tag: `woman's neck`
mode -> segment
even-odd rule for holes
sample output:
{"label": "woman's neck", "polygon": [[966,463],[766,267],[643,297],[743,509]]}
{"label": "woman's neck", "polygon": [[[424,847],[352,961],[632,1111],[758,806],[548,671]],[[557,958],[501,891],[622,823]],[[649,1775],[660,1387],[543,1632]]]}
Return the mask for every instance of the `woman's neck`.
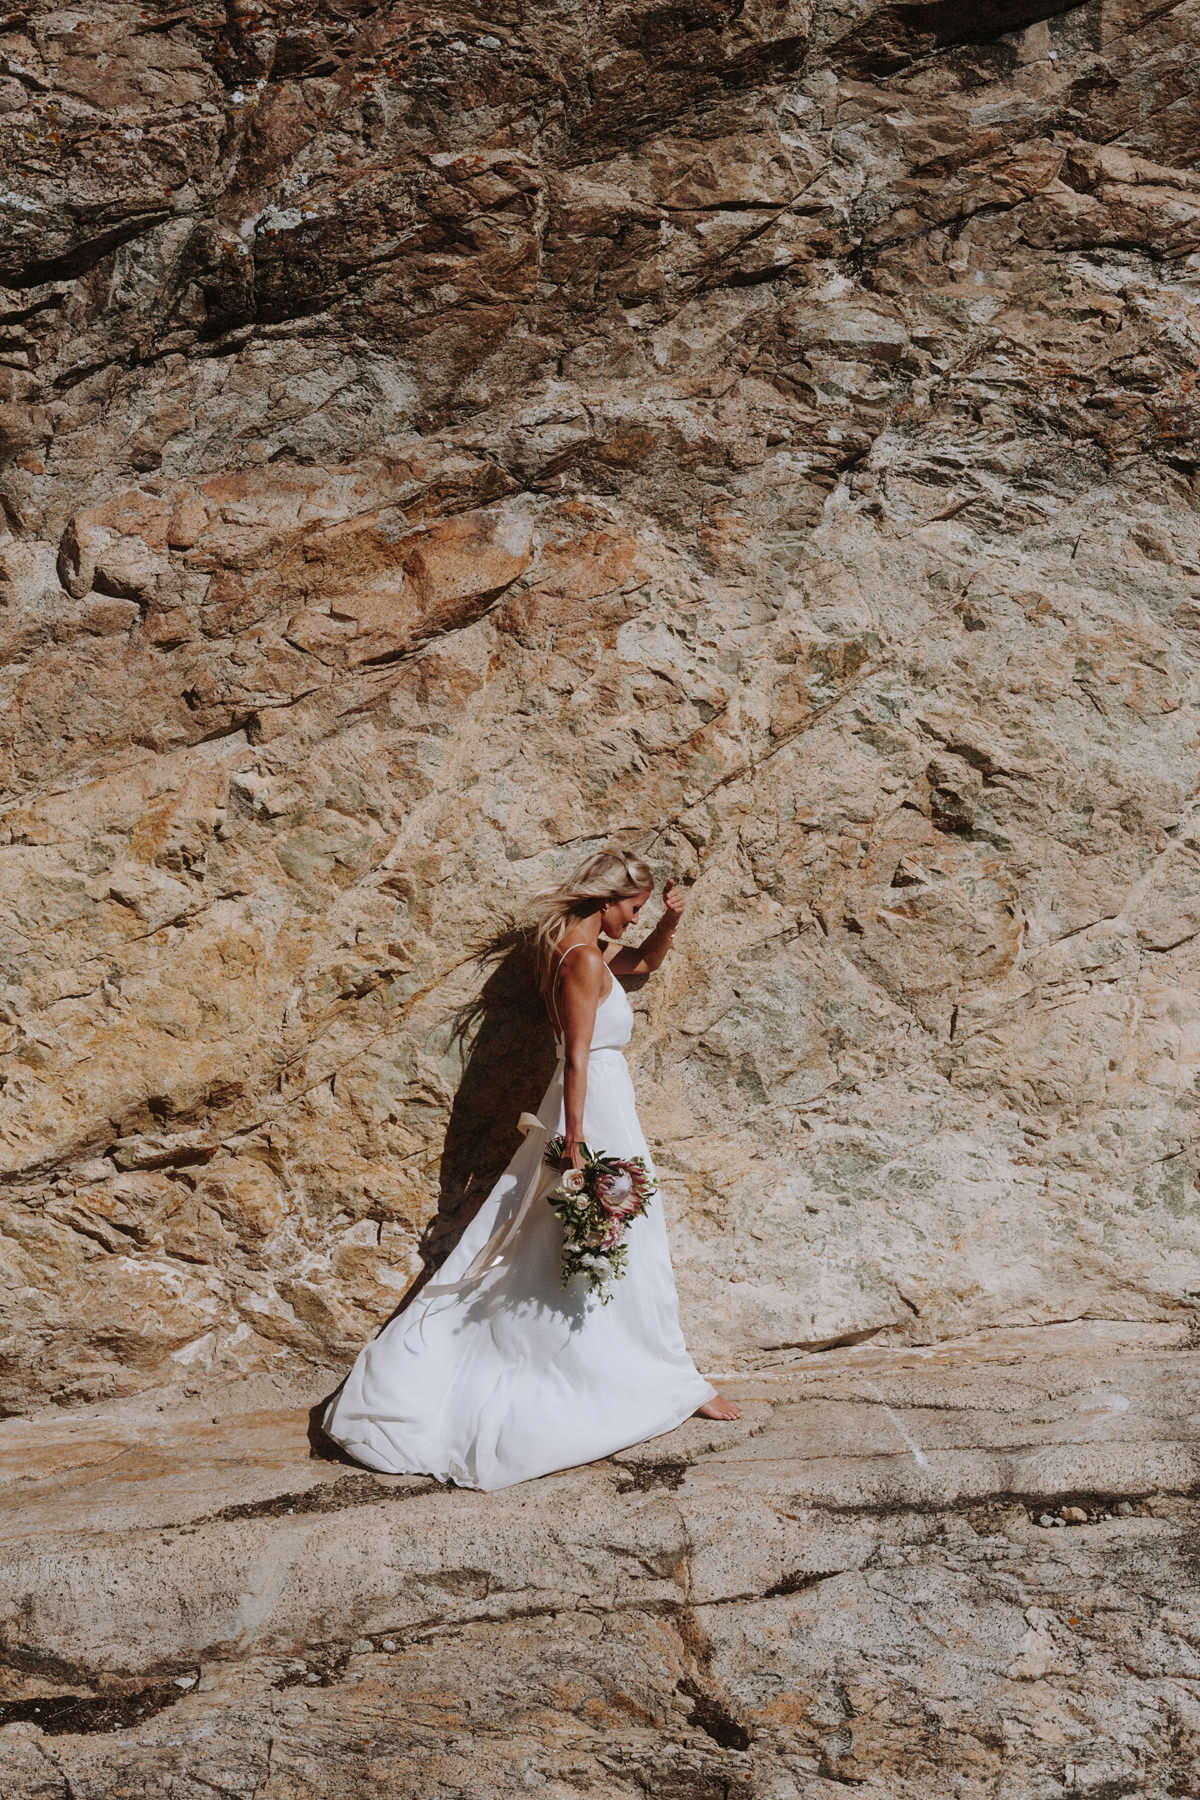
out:
{"label": "woman's neck", "polygon": [[587,917],[565,932],[559,944],[560,951],[571,945],[588,944],[597,945],[602,934],[601,925],[601,914],[598,912]]}

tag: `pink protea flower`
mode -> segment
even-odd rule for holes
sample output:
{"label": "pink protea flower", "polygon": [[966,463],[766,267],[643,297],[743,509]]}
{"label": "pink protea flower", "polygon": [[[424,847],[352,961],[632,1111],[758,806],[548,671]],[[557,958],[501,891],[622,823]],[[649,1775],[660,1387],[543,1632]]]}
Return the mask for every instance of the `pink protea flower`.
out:
{"label": "pink protea flower", "polygon": [[608,1213],[622,1217],[628,1216],[629,1205],[633,1195],[632,1183],[628,1171],[615,1175],[604,1175],[596,1181],[595,1194],[600,1203]]}

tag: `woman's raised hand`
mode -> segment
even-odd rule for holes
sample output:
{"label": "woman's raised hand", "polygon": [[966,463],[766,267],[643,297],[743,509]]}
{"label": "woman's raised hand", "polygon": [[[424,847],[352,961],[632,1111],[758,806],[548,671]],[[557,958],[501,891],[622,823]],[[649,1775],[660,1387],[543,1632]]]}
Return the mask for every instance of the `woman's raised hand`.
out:
{"label": "woman's raised hand", "polygon": [[673,878],[668,878],[664,885],[662,896],[666,916],[672,925],[677,924],[686,900],[685,891],[678,886]]}

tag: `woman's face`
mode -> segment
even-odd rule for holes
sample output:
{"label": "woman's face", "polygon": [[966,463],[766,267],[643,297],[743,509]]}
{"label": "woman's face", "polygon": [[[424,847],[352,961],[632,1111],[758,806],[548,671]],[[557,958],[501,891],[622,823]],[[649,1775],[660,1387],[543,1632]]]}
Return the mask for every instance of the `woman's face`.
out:
{"label": "woman's face", "polygon": [[601,930],[610,939],[619,938],[629,926],[637,920],[642,908],[653,892],[651,887],[636,896],[609,901],[601,913]]}

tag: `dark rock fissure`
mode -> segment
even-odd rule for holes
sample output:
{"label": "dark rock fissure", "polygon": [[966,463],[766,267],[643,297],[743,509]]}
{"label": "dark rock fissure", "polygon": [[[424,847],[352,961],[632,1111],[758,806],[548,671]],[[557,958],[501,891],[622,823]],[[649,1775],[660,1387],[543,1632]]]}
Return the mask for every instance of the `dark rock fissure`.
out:
{"label": "dark rock fissure", "polygon": [[328,1513],[394,1501],[401,1501],[438,1491],[453,1491],[450,1484],[427,1478],[415,1483],[388,1485],[366,1472],[346,1476],[336,1481],[309,1489],[227,1507],[216,1513],[189,1523],[188,1529],[197,1529],[207,1523],[241,1521],[318,1513]]}
{"label": "dark rock fissure", "polygon": [[838,1571],[828,1571],[821,1573],[813,1573],[797,1570],[783,1577],[777,1582],[764,1590],[763,1598],[783,1597],[818,1586]]}
{"label": "dark rock fissure", "polygon": [[198,1678],[198,1671],[192,1671],[179,1679],[155,1684],[127,1694],[73,1694],[0,1703],[0,1726],[23,1722],[33,1723],[47,1736],[110,1733],[129,1729],[176,1703]]}
{"label": "dark rock fissure", "polygon": [[677,1690],[696,1701],[692,1711],[687,1715],[689,1723],[696,1725],[723,1748],[745,1751],[750,1747],[752,1736],[750,1730],[733,1716],[719,1697],[701,1687],[693,1678],[683,1677],[677,1684]]}
{"label": "dark rock fissure", "polygon": [[622,1494],[637,1491],[648,1491],[656,1487],[662,1487],[673,1490],[681,1486],[691,1465],[687,1458],[661,1460],[654,1462],[617,1462],[616,1466],[628,1475],[629,1479],[620,1485],[617,1491]]}
{"label": "dark rock fissure", "polygon": [[20,267],[0,271],[0,286],[16,290],[37,287],[49,282],[78,280],[115,250],[132,239],[143,235],[172,216],[168,210],[162,209],[123,223],[72,249],[53,256],[33,260]]}

